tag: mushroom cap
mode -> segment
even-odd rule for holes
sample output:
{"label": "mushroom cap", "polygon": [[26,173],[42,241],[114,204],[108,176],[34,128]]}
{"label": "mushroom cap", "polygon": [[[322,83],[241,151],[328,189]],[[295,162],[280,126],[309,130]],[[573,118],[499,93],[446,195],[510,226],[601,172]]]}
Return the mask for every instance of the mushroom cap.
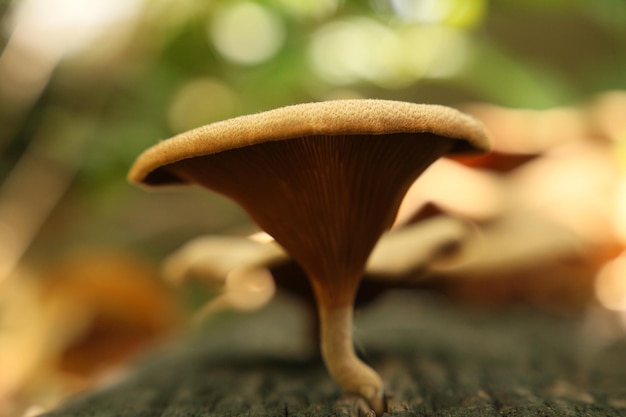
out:
{"label": "mushroom cap", "polygon": [[145,151],[135,162],[128,175],[129,180],[148,185],[160,185],[188,182],[172,172],[160,168],[185,159],[219,153],[223,151],[269,142],[316,135],[359,135],[383,135],[405,133],[428,133],[455,140],[449,153],[470,153],[488,151],[490,144],[482,124],[470,116],[447,106],[370,99],[339,100],[292,105],[260,113],[242,116],[193,129],[162,142]]}

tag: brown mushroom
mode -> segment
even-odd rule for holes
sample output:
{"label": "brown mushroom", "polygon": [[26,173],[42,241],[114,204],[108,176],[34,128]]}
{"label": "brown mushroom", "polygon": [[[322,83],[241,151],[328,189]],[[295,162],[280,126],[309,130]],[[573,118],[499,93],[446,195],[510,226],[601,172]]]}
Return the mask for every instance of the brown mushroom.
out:
{"label": "brown mushroom", "polygon": [[346,391],[362,395],[378,413],[384,411],[384,389],[380,376],[356,356],[352,340],[353,302],[369,255],[380,236],[391,225],[403,195],[414,180],[435,160],[444,154],[482,151],[488,149],[488,141],[481,124],[470,117],[448,107],[381,100],[340,100],[326,102],[295,105],[203,126],[160,143],[144,152],[130,169],[129,180],[153,186],[181,183],[196,183],[232,198],[297,261],[309,277],[317,299],[321,326],[321,351],[329,373]]}

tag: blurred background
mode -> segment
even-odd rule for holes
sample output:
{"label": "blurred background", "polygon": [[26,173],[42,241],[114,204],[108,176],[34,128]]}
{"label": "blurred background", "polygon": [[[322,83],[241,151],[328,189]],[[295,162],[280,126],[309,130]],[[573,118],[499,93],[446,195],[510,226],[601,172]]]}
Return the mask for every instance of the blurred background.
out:
{"label": "blurred background", "polygon": [[[626,175],[626,4],[621,0],[238,0],[234,1],[158,0],[6,0],[0,3],[0,413],[34,413],[93,383],[102,370],[116,369],[135,353],[178,328],[189,306],[160,279],[160,261],[191,239],[204,234],[244,235],[255,230],[245,213],[221,197],[194,188],[148,192],[126,182],[126,171],[140,152],[160,140],[206,123],[295,103],[343,98],[380,98],[451,105],[481,118],[493,136],[494,153],[487,157],[437,163],[410,192],[409,213],[434,203],[440,211],[474,222],[488,243],[472,250],[477,261],[474,267],[434,272],[439,279],[423,285],[467,305],[498,308],[522,304],[563,312],[601,308],[626,316]],[[466,179],[464,193],[449,188],[450,177]],[[505,255],[489,249],[506,247]]]}

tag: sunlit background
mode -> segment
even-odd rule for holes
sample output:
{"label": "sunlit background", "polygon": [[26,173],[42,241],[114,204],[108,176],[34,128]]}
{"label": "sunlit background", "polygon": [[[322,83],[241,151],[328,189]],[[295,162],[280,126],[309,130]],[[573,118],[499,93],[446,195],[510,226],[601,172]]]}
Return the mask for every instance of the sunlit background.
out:
{"label": "sunlit background", "polygon": [[[438,281],[427,286],[460,302],[494,308],[521,303],[551,310],[574,311],[602,308],[626,316],[626,12],[623,0],[236,0],[232,1],[160,0],[11,0],[0,3],[0,396],[0,415],[34,414],[91,385],[122,366],[129,357],[179,327],[188,307],[160,278],[160,261],[192,238],[206,234],[244,235],[256,231],[246,215],[228,200],[197,189],[148,192],[126,183],[126,173],[137,154],[158,141],[209,122],[295,103],[343,98],[382,98],[453,105],[482,119],[493,136],[495,153],[482,159],[437,162],[410,191],[400,216],[408,216],[428,204],[474,223],[484,239],[468,249],[477,262],[455,268],[434,268]],[[462,193],[450,178],[464,178]],[[98,336],[117,341],[102,348]]]}

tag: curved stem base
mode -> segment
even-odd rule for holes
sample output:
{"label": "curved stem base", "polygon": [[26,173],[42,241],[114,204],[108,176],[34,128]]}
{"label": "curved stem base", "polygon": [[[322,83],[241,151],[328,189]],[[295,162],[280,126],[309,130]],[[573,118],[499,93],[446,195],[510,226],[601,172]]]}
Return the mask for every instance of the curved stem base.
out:
{"label": "curved stem base", "polygon": [[320,314],[321,351],[326,366],[332,378],[347,392],[358,394],[365,398],[377,414],[381,415],[384,411],[384,389],[383,382],[379,374],[358,358],[354,350],[352,334],[353,326],[353,306],[327,306],[322,304],[319,306]]}

